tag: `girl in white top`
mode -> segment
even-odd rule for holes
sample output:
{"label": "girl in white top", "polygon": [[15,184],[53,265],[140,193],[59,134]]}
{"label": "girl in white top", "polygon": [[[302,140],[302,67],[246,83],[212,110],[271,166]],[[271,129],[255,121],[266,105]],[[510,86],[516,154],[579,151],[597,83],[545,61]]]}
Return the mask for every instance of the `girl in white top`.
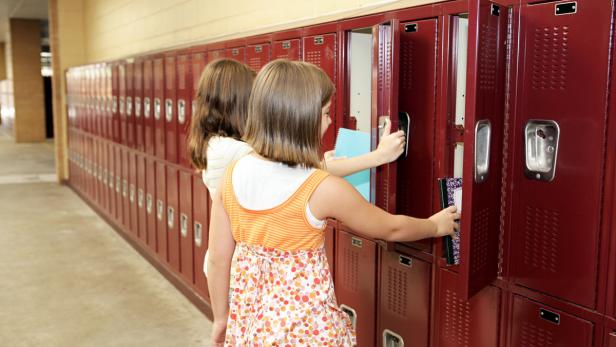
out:
{"label": "girl in white top", "polygon": [[[246,65],[231,59],[214,60],[206,66],[201,76],[198,87],[188,143],[189,154],[196,168],[202,170],[203,180],[211,196],[215,195],[220,180],[229,164],[252,152],[252,148],[241,140],[246,122],[246,117],[250,92],[255,73]],[[404,134],[401,130],[390,135],[390,124],[387,124],[377,150],[365,155],[352,158],[333,158],[334,151],[325,153],[325,162],[323,166],[329,173],[341,177],[394,161],[401,155],[404,149]],[[331,123],[329,106],[323,116],[323,120],[328,127]],[[305,177],[297,177],[298,186]],[[312,217],[307,210],[307,218],[312,221]],[[208,262],[204,261],[204,273]],[[278,191],[273,189],[264,191]]]}

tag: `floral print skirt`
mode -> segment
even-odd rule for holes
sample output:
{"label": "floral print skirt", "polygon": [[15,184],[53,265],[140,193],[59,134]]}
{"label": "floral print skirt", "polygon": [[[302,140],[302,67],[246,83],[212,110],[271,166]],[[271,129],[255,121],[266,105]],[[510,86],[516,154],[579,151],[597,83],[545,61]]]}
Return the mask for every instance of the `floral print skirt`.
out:
{"label": "floral print skirt", "polygon": [[330,346],[334,347],[355,345],[355,332],[348,317],[337,305],[331,276],[323,246],[315,250],[287,251],[237,243],[231,274],[229,310],[225,346]]}

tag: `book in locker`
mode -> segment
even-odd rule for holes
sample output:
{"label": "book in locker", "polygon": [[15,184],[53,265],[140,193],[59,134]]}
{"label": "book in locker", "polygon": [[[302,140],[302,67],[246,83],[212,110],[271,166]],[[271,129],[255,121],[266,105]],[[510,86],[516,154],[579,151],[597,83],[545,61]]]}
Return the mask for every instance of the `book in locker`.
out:
{"label": "book in locker", "polygon": [[[456,206],[458,214],[462,212],[462,178],[440,178],[439,183],[441,202],[441,206],[443,209],[450,206]],[[451,265],[458,265],[460,262],[460,231],[456,229],[455,233],[457,237],[456,240],[450,236],[445,236],[444,241],[444,253],[447,263]]]}

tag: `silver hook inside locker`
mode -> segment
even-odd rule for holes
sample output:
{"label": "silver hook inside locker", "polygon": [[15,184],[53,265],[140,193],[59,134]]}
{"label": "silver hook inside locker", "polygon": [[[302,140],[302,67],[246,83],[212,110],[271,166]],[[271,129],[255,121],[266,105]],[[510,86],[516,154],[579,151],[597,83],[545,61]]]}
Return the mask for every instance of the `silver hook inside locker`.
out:
{"label": "silver hook inside locker", "polygon": [[524,132],[525,136],[525,174],[530,179],[545,181],[552,181],[555,176],[555,171],[557,159],[560,128],[556,121],[550,120],[531,119],[527,121]]}

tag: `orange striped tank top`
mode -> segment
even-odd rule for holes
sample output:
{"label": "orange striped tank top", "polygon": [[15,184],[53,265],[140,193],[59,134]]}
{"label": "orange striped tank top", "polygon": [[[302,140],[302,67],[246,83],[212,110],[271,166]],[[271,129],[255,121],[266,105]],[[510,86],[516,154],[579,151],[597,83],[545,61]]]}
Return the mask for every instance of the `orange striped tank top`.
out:
{"label": "orange striped tank top", "polygon": [[316,228],[310,224],[306,217],[306,207],[312,194],[318,186],[330,174],[321,170],[315,170],[287,200],[281,204],[272,208],[263,210],[252,210],[245,208],[238,203],[233,187],[232,174],[236,161],[227,168],[222,195],[223,205],[229,217],[233,236],[236,242],[288,251],[316,249],[323,244],[324,234],[323,229]]}

